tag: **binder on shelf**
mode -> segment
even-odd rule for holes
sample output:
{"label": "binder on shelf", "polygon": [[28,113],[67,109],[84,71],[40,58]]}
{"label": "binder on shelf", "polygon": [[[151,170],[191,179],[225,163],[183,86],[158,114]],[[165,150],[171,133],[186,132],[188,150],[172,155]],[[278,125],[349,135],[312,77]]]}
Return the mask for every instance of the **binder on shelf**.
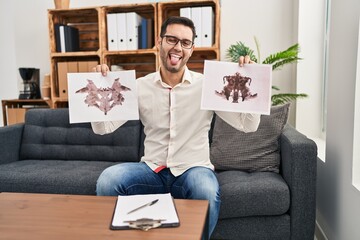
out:
{"label": "binder on shelf", "polygon": [[79,61],[78,64],[78,71],[79,73],[84,72],[93,72],[93,68],[97,66],[98,65],[98,61]]}
{"label": "binder on shelf", "polygon": [[147,19],[148,18],[142,18],[141,20],[141,24],[138,29],[139,35],[139,41],[138,48],[141,49],[148,49],[153,48],[154,44],[153,38],[154,39],[153,21],[151,18]]}
{"label": "binder on shelf", "polygon": [[201,14],[202,22],[201,20],[202,25],[201,29],[202,33],[201,42],[202,40],[201,46],[204,47],[210,47],[213,45],[214,39],[214,16],[213,11],[211,6],[201,7],[202,12]]}
{"label": "binder on shelf", "polygon": [[134,12],[129,12],[127,13],[126,14],[126,26],[127,46],[127,50],[137,50],[138,48],[139,37],[138,34],[138,29],[141,24],[141,16]]}
{"label": "binder on shelf", "polygon": [[186,17],[190,19],[191,19],[191,8],[189,7],[183,7],[185,8],[180,8],[180,16],[182,17]]}
{"label": "binder on shelf", "polygon": [[[63,25],[59,24],[54,24],[54,31],[56,47],[56,52],[62,52],[61,45],[60,27],[61,26]],[[62,33],[63,43],[64,41],[64,37],[63,33],[64,35],[63,31]],[[64,46],[64,50],[65,52],[65,48]]]}
{"label": "binder on shelf", "polygon": [[149,18],[148,20],[147,18],[147,48],[153,48],[154,46],[154,23],[153,19]]}
{"label": "binder on shelf", "polygon": [[196,35],[194,40],[195,44],[195,47],[202,47],[202,19],[201,14],[202,12],[201,7],[192,7],[191,10],[191,18],[194,23],[194,24],[196,31]]}
{"label": "binder on shelf", "polygon": [[59,24],[55,24],[54,27],[55,31],[56,51],[59,52],[63,52],[61,53],[68,52],[79,51],[79,32],[77,28],[65,25]]}
{"label": "binder on shelf", "polygon": [[148,32],[147,34],[148,29],[147,25],[148,23],[146,18],[143,18],[142,17],[140,26],[138,28],[138,34],[139,38],[138,47],[140,49],[144,49],[148,48],[147,38]]}
{"label": "binder on shelf", "polygon": [[116,14],[117,18],[117,50],[127,50],[127,30],[126,13],[118,13]]}
{"label": "binder on shelf", "polygon": [[65,99],[67,99],[67,78],[68,66],[68,62],[58,62],[57,65],[58,80],[59,92],[59,97]]}
{"label": "binder on shelf", "polygon": [[67,75],[68,73],[87,72],[92,72],[93,67],[97,67],[95,66],[98,65],[98,61],[69,61],[67,62],[58,62],[57,65],[58,79],[59,93],[59,97],[62,99],[67,100],[68,98],[68,84]]}
{"label": "binder on shelf", "polygon": [[130,12],[126,13],[107,13],[107,27],[108,49],[110,51],[114,51],[133,50],[142,49],[153,48],[154,44],[154,28],[153,19],[142,18],[141,16],[134,12]]}
{"label": "binder on shelf", "polygon": [[62,52],[62,53],[66,52],[65,39],[65,28],[64,30],[65,26],[64,25],[60,25],[62,26],[59,26],[60,42],[60,52]]}
{"label": "binder on shelf", "polygon": [[114,51],[118,50],[118,46],[117,31],[117,14],[113,13],[111,14],[107,14],[107,28],[108,50],[110,51]]}
{"label": "binder on shelf", "polygon": [[79,31],[77,28],[69,26],[64,26],[65,40],[65,51],[68,52],[72,52],[79,51]]}

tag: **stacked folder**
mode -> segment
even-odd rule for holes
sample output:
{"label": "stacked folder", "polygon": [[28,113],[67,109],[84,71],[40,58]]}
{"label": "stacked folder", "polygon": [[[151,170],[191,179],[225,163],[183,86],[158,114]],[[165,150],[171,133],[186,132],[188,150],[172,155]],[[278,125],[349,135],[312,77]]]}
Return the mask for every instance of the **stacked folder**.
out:
{"label": "stacked folder", "polygon": [[180,8],[180,16],[189,18],[193,21],[195,26],[196,32],[197,33],[195,37],[195,47],[210,47],[213,45],[214,41],[214,14],[211,6],[206,6],[202,7],[190,7]]}
{"label": "stacked folder", "polygon": [[56,24],[54,25],[55,29],[56,49],[57,52],[70,52],[79,51],[79,32],[77,28],[71,26],[60,24]]}
{"label": "stacked folder", "polygon": [[154,31],[153,30],[153,20],[144,18],[135,12],[128,12],[126,13],[107,13],[107,25],[108,47],[109,52],[110,51],[135,50],[140,49],[152,48],[153,46]]}

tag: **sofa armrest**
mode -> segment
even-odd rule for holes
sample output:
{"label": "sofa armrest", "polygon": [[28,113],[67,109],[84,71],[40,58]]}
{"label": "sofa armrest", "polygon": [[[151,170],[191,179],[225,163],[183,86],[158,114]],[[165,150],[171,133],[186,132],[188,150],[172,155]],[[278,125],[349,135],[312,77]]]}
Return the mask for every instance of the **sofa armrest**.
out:
{"label": "sofa armrest", "polygon": [[8,126],[2,127],[0,127],[0,164],[3,164],[16,161],[19,160],[19,155],[24,124],[17,124]]}
{"label": "sofa armrest", "polygon": [[317,147],[314,141],[311,140],[291,126],[287,124],[284,129],[280,137],[281,155],[281,173],[290,188],[290,197],[291,201],[289,213],[291,220],[291,240],[299,240],[314,239],[316,208],[316,185],[317,151]]}

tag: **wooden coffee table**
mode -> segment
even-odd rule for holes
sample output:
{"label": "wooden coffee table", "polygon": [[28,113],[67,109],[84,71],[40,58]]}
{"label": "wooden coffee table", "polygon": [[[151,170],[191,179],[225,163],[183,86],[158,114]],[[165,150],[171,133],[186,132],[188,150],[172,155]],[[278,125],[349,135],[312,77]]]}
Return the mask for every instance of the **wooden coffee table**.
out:
{"label": "wooden coffee table", "polygon": [[130,239],[182,240],[201,239],[203,233],[208,233],[208,202],[204,200],[189,200],[175,199],[175,203],[180,221],[180,226],[172,228],[162,228],[152,229],[146,232],[139,230],[111,230],[109,229],[116,200],[116,197],[85,196],[79,195],[36,194],[21,193],[0,193],[0,239],[35,239],[39,240],[44,239],[74,239],[78,240],[85,239],[87,240],[92,239],[121,239],[132,240]]}

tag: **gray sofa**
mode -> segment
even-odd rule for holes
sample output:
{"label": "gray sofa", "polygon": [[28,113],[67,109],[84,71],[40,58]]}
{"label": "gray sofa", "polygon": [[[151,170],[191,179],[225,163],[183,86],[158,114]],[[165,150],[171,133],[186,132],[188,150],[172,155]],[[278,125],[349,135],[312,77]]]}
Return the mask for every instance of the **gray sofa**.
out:
{"label": "gray sofa", "polygon": [[[109,166],[122,162],[137,161],[142,157],[144,136],[141,121],[129,121],[115,132],[111,134],[100,136],[93,133],[90,124],[69,124],[69,116],[68,109],[32,109],[27,112],[25,123],[0,128],[0,192],[20,192],[95,195],[96,180],[102,171]],[[271,172],[248,172],[236,170],[226,170],[217,172],[221,190],[221,198],[222,202],[218,224],[212,237],[214,239],[285,239],[300,240],[313,239],[315,223],[315,198],[317,150],[315,143],[287,124],[281,133],[279,141],[281,161],[279,173]]]}

